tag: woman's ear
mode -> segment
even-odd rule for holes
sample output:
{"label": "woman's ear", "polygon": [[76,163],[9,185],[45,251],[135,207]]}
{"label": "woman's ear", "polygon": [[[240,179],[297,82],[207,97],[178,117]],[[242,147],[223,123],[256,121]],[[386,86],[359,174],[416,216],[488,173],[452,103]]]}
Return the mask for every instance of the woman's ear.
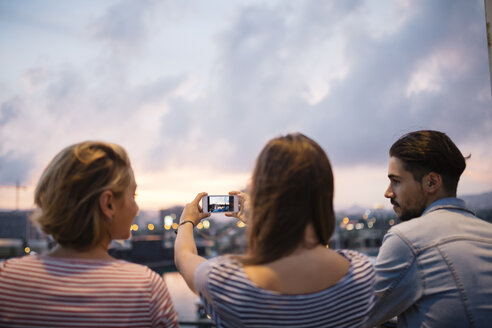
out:
{"label": "woman's ear", "polygon": [[114,202],[114,196],[112,192],[108,190],[107,190],[102,193],[101,194],[99,198],[99,205],[102,212],[107,219],[110,220],[113,218],[115,205]]}

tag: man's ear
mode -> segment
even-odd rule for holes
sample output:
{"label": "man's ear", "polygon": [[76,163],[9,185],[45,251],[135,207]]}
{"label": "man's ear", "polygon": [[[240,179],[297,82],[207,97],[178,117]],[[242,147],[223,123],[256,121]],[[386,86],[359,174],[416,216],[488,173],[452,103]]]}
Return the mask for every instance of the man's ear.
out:
{"label": "man's ear", "polygon": [[428,173],[424,178],[423,185],[424,189],[427,193],[432,195],[438,193],[441,189],[443,185],[442,184],[442,177],[440,174],[433,172]]}
{"label": "man's ear", "polygon": [[99,198],[99,205],[102,212],[107,219],[110,220],[113,218],[115,204],[114,203],[114,196],[112,192],[108,190],[107,190],[102,193],[101,194]]}

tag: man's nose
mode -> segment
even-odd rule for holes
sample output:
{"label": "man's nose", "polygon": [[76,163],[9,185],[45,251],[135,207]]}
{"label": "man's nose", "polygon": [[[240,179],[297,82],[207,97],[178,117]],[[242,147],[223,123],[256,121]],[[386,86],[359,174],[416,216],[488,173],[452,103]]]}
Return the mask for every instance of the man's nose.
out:
{"label": "man's nose", "polygon": [[391,186],[388,186],[387,190],[385,191],[384,196],[387,198],[394,198],[394,194],[391,188]]}

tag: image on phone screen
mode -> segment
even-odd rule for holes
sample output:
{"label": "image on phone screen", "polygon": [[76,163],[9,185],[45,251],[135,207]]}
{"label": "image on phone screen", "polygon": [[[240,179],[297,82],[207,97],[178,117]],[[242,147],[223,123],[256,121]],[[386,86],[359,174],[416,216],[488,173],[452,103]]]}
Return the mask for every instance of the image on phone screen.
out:
{"label": "image on phone screen", "polygon": [[230,212],[234,212],[234,197],[232,196],[208,196],[207,212],[211,213]]}

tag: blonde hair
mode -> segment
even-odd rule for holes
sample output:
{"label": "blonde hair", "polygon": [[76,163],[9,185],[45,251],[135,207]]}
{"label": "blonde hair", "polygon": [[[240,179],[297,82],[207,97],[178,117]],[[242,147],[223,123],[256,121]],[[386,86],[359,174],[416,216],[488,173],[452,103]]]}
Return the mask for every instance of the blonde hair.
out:
{"label": "blonde hair", "polygon": [[131,165],[126,151],[120,145],[96,141],[88,141],[72,145],[64,149],[55,156],[43,172],[35,190],[35,203],[41,210],[36,219],[44,233],[51,235],[58,244],[80,250],[85,250],[93,248],[109,235],[108,224],[99,206],[99,198],[102,192],[109,190],[113,193],[115,198],[121,197],[131,181],[130,169]]}

